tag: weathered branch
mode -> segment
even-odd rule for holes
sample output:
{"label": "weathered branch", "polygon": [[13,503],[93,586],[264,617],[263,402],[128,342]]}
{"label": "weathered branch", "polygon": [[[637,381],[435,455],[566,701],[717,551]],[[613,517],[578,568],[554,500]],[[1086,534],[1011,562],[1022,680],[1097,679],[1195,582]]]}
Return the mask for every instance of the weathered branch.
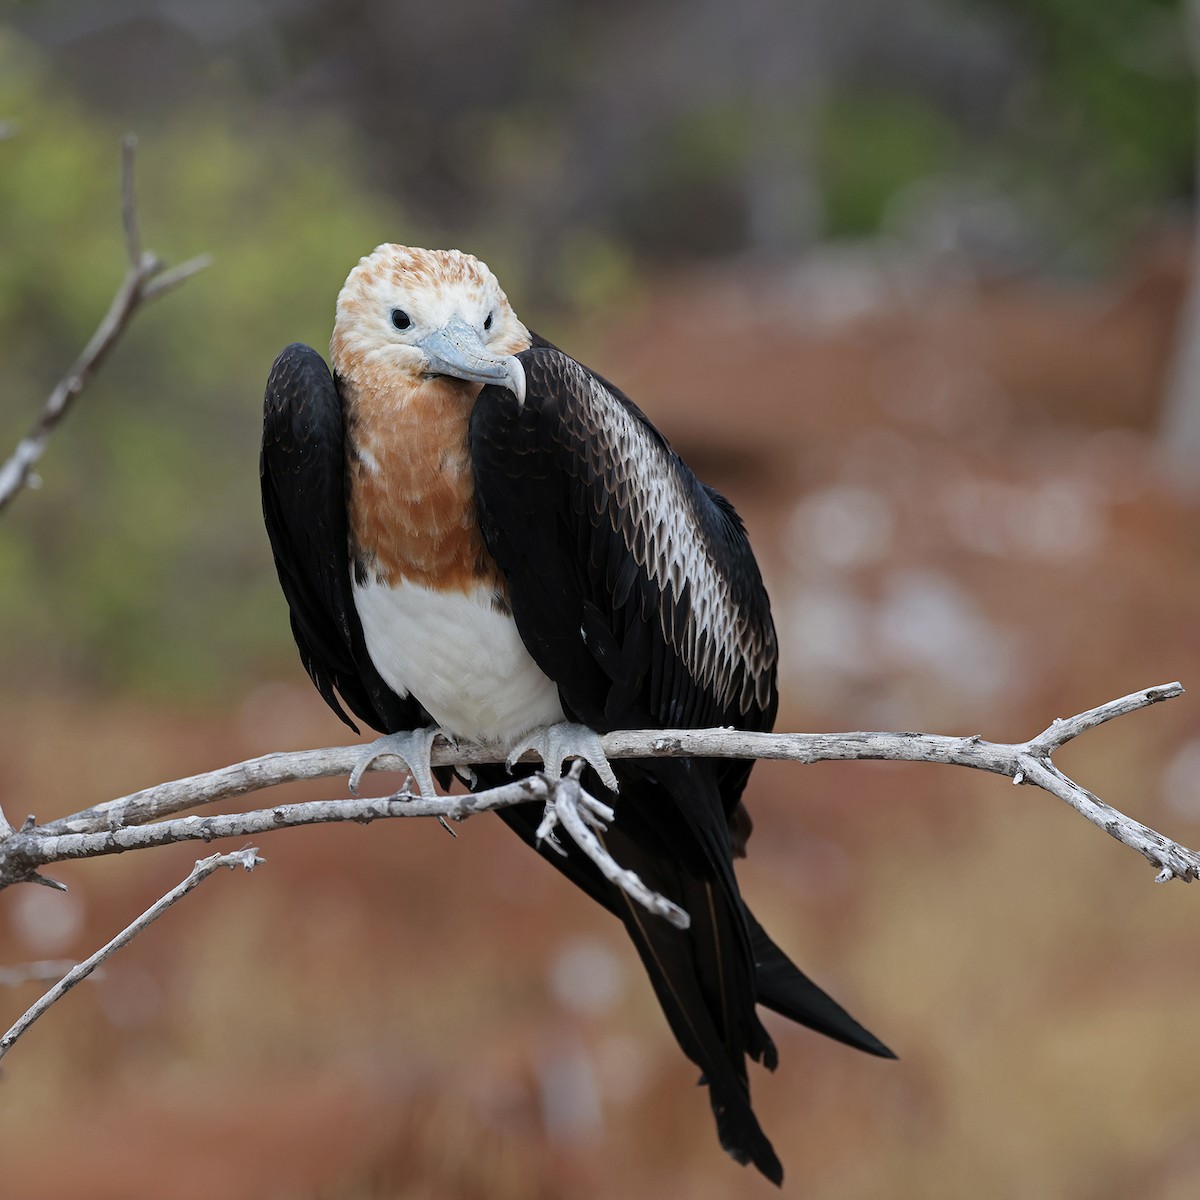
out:
{"label": "weathered branch", "polygon": [[[724,729],[690,730],[616,731],[601,737],[604,753],[611,759],[690,756],[782,760],[808,764],[820,761],[862,759],[938,762],[972,767],[1016,777],[1015,752],[1046,758],[1074,737],[1109,720],[1184,693],[1179,682],[1141,690],[1068,719],[1059,719],[1029,742],[1014,745],[986,742],[977,735],[959,737],[909,733],[771,734]],[[157,820],[193,808],[291,782],[348,776],[365,753],[361,744],[331,748],[270,754],[205,773],[150,787],[88,808],[37,827],[39,834],[88,833]],[[431,755],[434,767],[505,761],[505,747],[436,739]],[[405,769],[402,760],[384,753],[367,769],[394,773]],[[529,752],[519,761],[536,762],[536,756]],[[0,887],[6,881],[0,857]]]}
{"label": "weathered branch", "polygon": [[72,367],[53,389],[29,431],[0,469],[0,512],[31,481],[33,470],[43,453],[51,436],[100,365],[128,327],[138,309],[209,264],[205,255],[168,271],[157,255],[141,249],[134,180],[134,160],[135,140],[128,134],[122,142],[122,220],[129,263],[126,274],[96,331]]}
{"label": "weathered branch", "polygon": [[84,979],[109,957],[128,943],[219,868],[241,866],[248,872],[263,861],[252,847],[229,854],[216,854],[197,862],[189,875],[98,951],[74,967],[34,1004],[0,1039],[0,1060],[33,1023],[78,983]]}
{"label": "weathered branch", "polygon": [[549,840],[551,845],[563,853],[552,831],[561,823],[576,844],[599,868],[602,874],[650,912],[667,920],[678,928],[685,929],[690,925],[690,915],[669,899],[647,888],[636,873],[620,866],[609,854],[598,834],[605,832],[609,823],[615,820],[615,810],[590,796],[579,784],[584,763],[576,759],[566,775],[554,783],[553,803],[547,805],[543,820],[537,831],[538,840]]}
{"label": "weathered branch", "polygon": [[[116,853],[186,840],[254,836],[293,825],[433,815],[457,822],[478,811],[532,801],[560,803],[558,787],[540,775],[475,795],[422,798],[403,791],[381,800],[352,798],[285,805],[236,814],[163,820],[185,810],[288,782],[348,775],[365,751],[360,745],[266,756],[196,776],[148,788],[39,826],[31,820],[0,840],[0,888],[28,879],[37,868],[59,861]],[[956,737],[911,733],[770,734],[731,730],[617,731],[601,739],[610,759],[690,756],[782,759],[804,763],[833,760],[874,759],[944,763],[985,770],[1038,786],[1061,799],[1119,841],[1138,851],[1156,867],[1159,880],[1200,878],[1200,856],[1113,808],[1060,772],[1050,756],[1074,737],[1107,721],[1183,693],[1180,683],[1142,690],[1052,725],[1029,741],[1014,744],[992,743],[978,736]],[[435,766],[504,761],[504,747],[451,743],[439,738],[432,751]],[[371,769],[404,770],[401,760],[384,754]],[[602,810],[583,791],[581,804],[593,815]]]}
{"label": "weathered branch", "polygon": [[[298,825],[422,816],[459,821],[475,813],[535,801],[546,807],[538,835],[560,850],[554,831],[560,826],[608,879],[649,911],[685,929],[690,916],[613,859],[600,836],[615,813],[580,787],[582,765],[578,762],[559,780],[538,774],[474,795],[423,797],[405,790],[383,798],[354,798],[290,804],[233,814],[174,817],[183,810],[288,782],[348,775],[367,750],[362,745],[267,756],[138,792],[39,826],[31,816],[18,831],[0,819],[0,888],[22,881],[47,882],[35,870],[46,864],[192,840],[253,836]],[[911,733],[768,734],[732,730],[618,731],[601,739],[610,759],[668,757],[770,758],[802,762],[865,759],[946,763],[985,770],[1042,788],[1061,799],[1119,841],[1137,850],[1158,869],[1157,881],[1200,879],[1200,856],[1114,809],[1057,770],[1050,755],[1080,734],[1117,717],[1183,693],[1182,685],[1173,683],[1140,691],[1051,725],[1026,743],[991,743],[978,736],[956,737]],[[70,971],[0,1039],[0,1058],[44,1010],[220,866],[242,865],[248,870],[261,861],[252,849],[199,861],[192,873],[105,947]],[[505,761],[505,747],[455,744],[439,738],[432,753],[435,766]],[[400,760],[384,754],[371,766],[375,770],[407,770]]]}

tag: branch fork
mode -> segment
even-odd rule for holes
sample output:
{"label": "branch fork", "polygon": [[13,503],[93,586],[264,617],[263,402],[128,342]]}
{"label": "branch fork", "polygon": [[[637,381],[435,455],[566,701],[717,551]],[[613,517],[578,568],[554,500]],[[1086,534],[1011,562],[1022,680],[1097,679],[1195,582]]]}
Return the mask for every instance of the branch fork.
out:
{"label": "branch fork", "polygon": [[[567,854],[557,835],[559,827],[611,882],[644,908],[680,928],[688,928],[689,915],[670,899],[650,890],[634,872],[621,866],[608,851],[603,836],[615,818],[614,810],[581,787],[583,763],[578,759],[561,779],[538,773],[480,793],[430,797],[404,790],[381,798],[351,798],[278,805],[242,813],[178,817],[185,810],[288,782],[349,775],[362,758],[361,745],[275,754],[139,791],[39,825],[31,820],[19,830],[0,822],[0,887],[41,878],[36,871],[47,864],[193,840],[257,837],[272,830],[310,824],[427,816],[457,823],[479,812],[536,801],[546,808],[537,836]],[[1073,738],[1108,721],[1183,693],[1181,684],[1171,683],[1133,693],[1067,719],[1058,719],[1034,738],[1015,744],[992,743],[977,735],[954,737],[917,733],[771,734],[728,729],[615,731],[599,739],[608,759],[669,757],[762,758],[802,762],[861,759],[942,763],[983,769],[1049,792],[1155,865],[1157,882],[1200,879],[1200,855],[1114,809],[1058,770],[1051,756]],[[201,860],[193,873],[104,948],[72,971],[0,1040],[0,1056],[50,1004],[220,866],[240,865],[250,871],[260,860],[252,849]],[[439,741],[432,748],[432,766],[505,762],[506,747]],[[385,753],[370,769],[408,771],[402,760]]]}
{"label": "branch fork", "polygon": [[142,250],[137,208],[134,169],[136,139],[129,133],[122,141],[121,181],[122,224],[126,241],[127,271],[95,333],[66,375],[55,385],[32,426],[0,468],[0,512],[4,509],[23,488],[39,486],[35,469],[53,433],[103,361],[118,342],[140,307],[175,287],[210,264],[211,258],[204,254],[169,270],[153,252]]}

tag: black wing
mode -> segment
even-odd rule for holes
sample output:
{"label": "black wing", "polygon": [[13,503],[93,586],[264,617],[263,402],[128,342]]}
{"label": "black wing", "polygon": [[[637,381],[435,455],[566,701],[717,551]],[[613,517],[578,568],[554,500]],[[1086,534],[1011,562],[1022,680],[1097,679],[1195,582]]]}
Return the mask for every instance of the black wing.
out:
{"label": "black wing", "polygon": [[751,729],[770,729],[777,705],[775,681],[777,650],[768,599],[743,527],[729,502],[699,481],[629,398],[560,351],[543,343],[519,356],[527,374],[527,400],[521,407],[506,388],[485,387],[472,415],[471,443],[483,535],[514,591],[514,616],[523,639],[540,666],[556,681],[568,714],[600,731],[624,727],[702,727],[729,724]]}
{"label": "black wing", "polygon": [[260,473],[264,518],[280,583],[290,609],[291,627],[304,666],[323,698],[344,722],[357,731],[338,698],[360,719],[381,732],[410,730],[429,720],[415,700],[399,696],[384,683],[369,658],[352,594],[348,544],[344,436],[341,397],[325,362],[314,349],[299,343],[286,346],[273,364],[266,387]]}
{"label": "black wing", "polygon": [[[733,726],[769,730],[777,708],[775,635],[766,592],[742,524],[728,501],[700,483],[628,397],[541,339],[520,356],[528,384],[523,406],[506,388],[484,387],[472,415],[470,434],[479,514],[485,540],[507,580],[515,623],[534,660],[556,684],[566,715],[602,732],[618,728]],[[718,864],[733,887],[728,858],[729,829],[752,763],[716,761],[720,803],[715,809],[680,796],[682,827],[672,849],[701,877]]]}
{"label": "black wing", "polygon": [[[487,545],[506,577],[514,619],[531,656],[556,684],[567,715],[596,729],[724,726],[769,730],[776,710],[776,642],[766,593],[742,525],[728,501],[699,482],[630,400],[601,378],[539,339],[521,357],[528,385],[524,406],[503,388],[484,388],[472,414],[471,446],[481,524]],[[730,828],[751,764],[730,761],[618,763],[617,820],[605,838],[615,857],[692,914],[693,926],[686,934],[643,916],[579,855],[547,855],[567,876],[623,918],[681,1047],[705,1072],[723,1144],[742,1161],[752,1161],[771,1179],[782,1170],[750,1107],[745,1056],[774,1064],[775,1050],[753,1011],[758,999],[814,1027],[878,1053],[889,1053],[789,962],[744,908],[733,872]],[[500,815],[529,842],[536,815],[515,809]]]}

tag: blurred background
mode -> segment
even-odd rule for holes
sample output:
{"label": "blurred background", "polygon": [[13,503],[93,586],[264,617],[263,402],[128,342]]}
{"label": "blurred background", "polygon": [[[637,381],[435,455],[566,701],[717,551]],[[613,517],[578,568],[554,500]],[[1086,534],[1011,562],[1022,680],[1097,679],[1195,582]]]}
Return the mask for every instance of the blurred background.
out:
{"label": "blurred background", "polygon": [[[209,251],[214,265],[142,315],[51,444],[39,479],[0,519],[0,803],[12,820],[53,817],[137,788],[263,753],[345,740],[298,665],[259,516],[256,475],[262,383],[286,341],[327,345],[336,291],[355,260],[381,241],[462,246],[490,262],[525,321],[623,386],[746,519],[772,594],[783,652],[781,729],[905,728],[1024,741],[1052,720],[1168,679],[1200,686],[1200,310],[1191,299],[1197,152],[1197,28],[1185,5],[1167,0],[760,0],[390,3],[383,0],[35,0],[0,5],[0,454],[15,444],[104,311],[124,268],[117,174],[119,135],[135,131],[144,240],[172,262]],[[729,1197],[773,1194],[719,1151],[707,1106],[619,929],[487,818],[449,838],[432,822],[299,830],[264,840],[267,865],[251,878],[217,877],[44,1018],[5,1062],[0,1088],[0,1196],[43,1200]],[[901,1056],[881,1063],[774,1020],[782,1068],[753,1078],[756,1107],[788,1170],[784,1194],[828,1198],[1192,1198],[1200,1187],[1197,898],[1043,794],[963,769],[897,764],[762,765],[748,793],[758,830],[739,876],[778,941]],[[1061,766],[1114,804],[1187,844],[1200,841],[1200,723],[1194,694],[1091,733],[1061,754]],[[195,847],[61,867],[70,894],[14,888],[0,898],[0,964],[88,954],[187,872]],[[6,1027],[41,991],[28,984],[0,991]],[[340,795],[333,785],[275,793],[280,800]]]}

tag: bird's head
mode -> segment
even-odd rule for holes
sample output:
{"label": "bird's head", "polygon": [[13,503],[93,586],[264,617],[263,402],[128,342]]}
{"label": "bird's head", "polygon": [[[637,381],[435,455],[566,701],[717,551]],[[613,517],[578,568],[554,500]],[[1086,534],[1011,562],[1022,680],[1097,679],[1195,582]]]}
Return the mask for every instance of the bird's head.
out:
{"label": "bird's head", "polygon": [[531,335],[515,314],[494,275],[482,261],[457,250],[429,250],[384,243],[359,261],[348,277],[338,297],[331,353],[337,374],[364,384],[385,384],[400,379],[415,387],[436,379],[454,379],[476,384],[497,383],[508,387],[522,404],[525,396],[525,373],[515,354],[529,347]]}

